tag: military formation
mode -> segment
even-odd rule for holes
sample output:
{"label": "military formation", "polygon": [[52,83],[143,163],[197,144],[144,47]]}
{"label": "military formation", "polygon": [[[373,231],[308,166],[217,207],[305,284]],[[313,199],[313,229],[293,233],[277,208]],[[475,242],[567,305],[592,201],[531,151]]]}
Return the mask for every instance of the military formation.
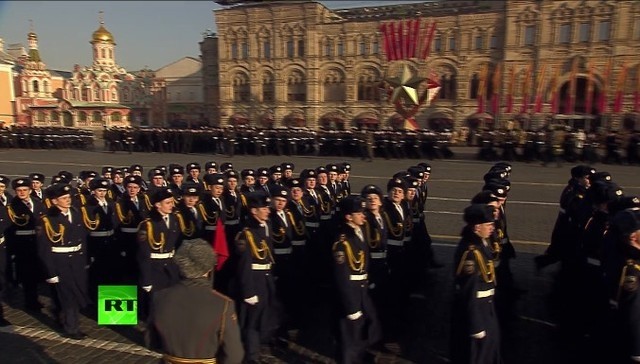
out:
{"label": "military formation", "polygon": [[449,147],[451,132],[436,133],[428,130],[413,131],[405,130],[334,130],[299,128],[261,129],[246,126],[236,127],[231,126],[224,128],[203,127],[195,129],[155,128],[109,128],[104,130],[105,150],[130,152],[187,153],[222,154],[231,157],[235,155],[276,155],[299,156],[306,155],[323,156],[356,157],[370,161],[373,157],[386,158],[406,158],[431,159],[452,158],[453,154]]}
{"label": "military formation", "polygon": [[9,128],[5,127],[0,129],[0,148],[50,149],[80,149],[85,150],[93,148],[95,137],[92,131],[77,128],[61,127],[40,127],[12,126]]}
{"label": "military formation", "polygon": [[479,148],[477,158],[481,160],[490,161],[502,160],[509,161],[540,162],[544,165],[560,165],[564,163],[573,163],[582,162],[590,164],[601,162],[607,164],[617,164],[640,165],[640,132],[636,131],[617,132],[613,130],[605,133],[587,132],[582,129],[574,129],[563,126],[549,126],[536,130],[488,130],[480,131],[473,136]]}
{"label": "military formation", "polygon": [[[362,363],[369,349],[384,351],[394,346],[404,330],[403,313],[411,297],[424,296],[430,271],[444,266],[435,260],[425,218],[429,178],[434,171],[429,163],[421,162],[393,174],[385,186],[367,185],[360,191],[351,190],[351,165],[345,161],[298,170],[292,162],[237,171],[231,162],[160,165],[146,170],[139,164],[123,167],[105,166],[98,170],[60,171],[49,179],[39,173],[12,179],[0,175],[0,295],[22,291],[26,310],[37,312],[43,308],[38,299],[38,286],[49,285],[62,335],[75,341],[87,337],[79,328],[79,315],[94,312],[98,285],[137,285],[139,327],[146,332],[149,346],[163,353],[165,363],[214,362],[224,356],[231,362],[258,363],[277,336],[288,335],[302,328],[308,321],[306,304],[321,300],[320,294],[331,297],[337,360],[342,363]],[[535,259],[539,268],[561,262],[556,307],[570,308],[560,312],[558,322],[572,337],[611,341],[621,359],[640,358],[636,295],[640,273],[640,200],[625,195],[609,174],[580,164],[571,170],[572,177],[561,197],[561,208],[548,252]],[[507,201],[511,188],[511,163],[498,161],[483,176],[484,183],[463,214],[465,224],[454,257],[455,290],[452,311],[451,358],[454,363],[501,363],[501,331],[513,317],[515,304],[524,291],[518,288],[509,263],[517,256],[507,230]],[[611,356],[610,347],[593,345],[594,355]],[[181,307],[179,315],[171,315],[172,307]],[[2,319],[1,326],[12,324]]]}

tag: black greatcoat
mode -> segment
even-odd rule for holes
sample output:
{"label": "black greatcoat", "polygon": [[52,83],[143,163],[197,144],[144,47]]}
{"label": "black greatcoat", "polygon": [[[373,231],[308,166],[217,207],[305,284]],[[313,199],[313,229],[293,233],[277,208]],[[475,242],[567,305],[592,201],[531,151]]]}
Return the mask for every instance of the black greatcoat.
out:
{"label": "black greatcoat", "polygon": [[179,281],[179,270],[172,257],[179,244],[181,235],[176,216],[169,213],[169,227],[167,227],[161,215],[156,211],[152,211],[149,218],[145,220],[140,224],[138,234],[138,252],[137,256],[140,272],[140,287],[152,285],[152,290],[156,292],[164,288],[171,286]]}
{"label": "black greatcoat", "polygon": [[[454,307],[452,314],[453,321],[451,349],[452,363],[459,364],[501,364],[499,326],[494,304],[495,280],[495,272],[491,258],[491,248],[483,243],[482,239],[473,232],[470,227],[465,227],[454,257],[455,279]],[[479,339],[473,338],[472,335],[485,331],[486,337]]]}

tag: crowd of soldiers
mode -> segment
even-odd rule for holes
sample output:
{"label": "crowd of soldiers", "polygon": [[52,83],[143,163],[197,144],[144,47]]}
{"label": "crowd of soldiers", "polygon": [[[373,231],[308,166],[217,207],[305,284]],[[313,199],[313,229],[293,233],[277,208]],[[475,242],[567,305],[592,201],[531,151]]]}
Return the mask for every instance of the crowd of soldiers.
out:
{"label": "crowd of soldiers", "polygon": [[592,164],[599,162],[607,163],[636,165],[640,164],[640,132],[622,132],[612,131],[602,134],[591,132],[586,132],[582,129],[573,130],[566,127],[547,127],[536,131],[509,130],[483,131],[477,134],[479,149],[477,157],[481,160],[492,161],[497,160],[535,162],[541,162],[545,165],[554,163],[559,165],[563,162],[571,163],[582,162]]}
{"label": "crowd of soldiers", "polygon": [[9,127],[0,128],[0,148],[50,149],[81,149],[85,150],[93,148],[95,137],[92,131],[77,128],[61,127],[38,127],[13,126]]}
{"label": "crowd of soldiers", "polygon": [[[349,163],[335,163],[304,169],[294,178],[295,165],[288,163],[237,171],[231,162],[218,164],[212,161],[197,163],[161,165],[146,171],[138,164],[121,168],[106,166],[99,171],[85,170],[76,175],[62,170],[45,183],[45,176],[37,172],[14,180],[0,176],[0,295],[7,295],[8,286],[22,287],[26,310],[39,311],[38,286],[45,281],[50,285],[63,336],[76,340],[86,337],[79,329],[79,312],[93,302],[99,285],[137,285],[139,321],[168,363],[215,362],[217,351],[197,343],[225,341],[218,330],[182,330],[183,321],[160,314],[167,311],[165,299],[175,302],[181,294],[163,294],[168,288],[181,293],[190,290],[176,286],[188,278],[217,291],[215,302],[231,326],[238,325],[241,347],[230,345],[228,356],[249,363],[259,362],[262,350],[277,335],[299,329],[306,319],[305,303],[319,301],[321,294],[334,298],[335,332],[340,349],[336,356],[342,363],[360,363],[369,347],[384,351],[404,330],[401,318],[410,297],[425,293],[429,270],[443,267],[434,258],[424,213],[432,167],[424,161],[392,175],[384,188],[370,183],[360,191],[351,191]],[[577,165],[561,199],[561,210],[548,253],[535,260],[540,267],[560,261],[566,274],[559,277],[561,298],[570,309],[560,315],[561,325],[602,340],[608,324],[623,334],[617,354],[638,358],[637,287],[640,274],[640,203],[637,197],[625,197],[608,173]],[[514,282],[509,262],[517,256],[507,232],[506,204],[510,188],[511,164],[499,161],[484,176],[484,184],[463,213],[466,225],[454,257],[455,289],[452,314],[451,357],[453,363],[500,363],[500,330],[522,292]],[[175,252],[194,249],[202,239],[217,253],[217,262],[194,273],[181,264]],[[208,301],[190,300],[193,311],[206,310]],[[614,311],[601,312],[610,298],[617,304]],[[615,317],[621,321],[588,320],[584,317]],[[182,332],[179,339],[167,332]],[[2,326],[11,324],[0,317]]]}
{"label": "crowd of soldiers", "polygon": [[301,128],[261,129],[253,127],[231,127],[224,128],[204,127],[196,129],[160,128],[110,128],[104,130],[105,149],[110,151],[176,153],[222,154],[231,157],[237,154],[244,155],[280,155],[293,156],[302,155],[352,157],[358,157],[364,160],[370,160],[374,157],[385,158],[405,158],[430,159],[451,158],[453,154],[449,147],[451,136],[450,132],[437,133],[429,130],[412,131],[406,130],[333,130]]}

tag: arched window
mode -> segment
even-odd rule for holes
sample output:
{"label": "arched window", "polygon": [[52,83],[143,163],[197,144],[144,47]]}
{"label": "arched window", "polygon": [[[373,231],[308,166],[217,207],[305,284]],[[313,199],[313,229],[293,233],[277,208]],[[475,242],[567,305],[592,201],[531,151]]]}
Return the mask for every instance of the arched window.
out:
{"label": "arched window", "polygon": [[42,111],[37,111],[36,116],[36,121],[40,123],[44,123],[45,121],[45,113]]}
{"label": "arched window", "polygon": [[262,102],[275,102],[275,84],[273,75],[269,73],[264,73],[262,81]]}
{"label": "arched window", "polygon": [[48,93],[49,91],[49,85],[47,81],[45,81],[47,80],[43,81],[43,92]]}
{"label": "arched window", "polygon": [[114,88],[111,92],[111,95],[112,101],[118,101],[117,91]]}
{"label": "arched window", "polygon": [[101,49],[101,58],[106,58],[106,51],[103,47],[103,49]]}
{"label": "arched window", "polygon": [[82,110],[79,114],[79,116],[78,120],[81,122],[86,122],[87,120],[87,113],[83,111]]}
{"label": "arched window", "polygon": [[345,77],[343,72],[336,69],[332,69],[325,74],[323,87],[324,95],[324,101],[334,102],[339,101],[341,102],[346,101],[346,94]]}
{"label": "arched window", "polygon": [[296,102],[302,102],[306,101],[306,80],[304,75],[299,71],[295,70],[292,71],[287,80],[287,101]]}
{"label": "arched window", "polygon": [[33,92],[40,92],[39,88],[39,84],[37,80],[33,80],[32,83],[32,88]]}
{"label": "arched window", "polygon": [[113,52],[110,48],[109,50],[109,58],[112,59],[113,59]]}
{"label": "arched window", "polygon": [[92,114],[92,118],[94,122],[102,122],[102,113],[99,111],[94,111]]}
{"label": "arched window", "polygon": [[50,121],[53,123],[58,123],[60,120],[60,113],[57,111],[52,111],[50,115]]}
{"label": "arched window", "polygon": [[80,101],[87,101],[88,103],[90,94],[90,89],[88,87],[84,87],[82,90],[82,100]]}
{"label": "arched window", "polygon": [[94,90],[93,101],[101,101],[100,92],[101,90],[99,88],[95,88]]}
{"label": "arched window", "polygon": [[245,73],[237,72],[233,78],[233,91],[234,101],[239,102],[249,102],[251,94],[250,93],[250,83],[249,78]]}
{"label": "arched window", "polygon": [[113,112],[111,115],[111,121],[114,122],[120,122],[122,120],[122,116],[120,112]]}
{"label": "arched window", "polygon": [[379,86],[380,82],[380,75],[378,71],[372,68],[366,68],[359,74],[357,78],[358,82],[357,87],[357,99],[360,101],[376,101],[380,100]]}
{"label": "arched window", "polygon": [[327,57],[333,57],[333,41],[329,39],[328,38],[325,42],[325,44],[324,55]]}
{"label": "arched window", "polygon": [[478,90],[480,81],[479,76],[476,72],[472,78],[470,84],[470,99],[476,99],[478,96]]}

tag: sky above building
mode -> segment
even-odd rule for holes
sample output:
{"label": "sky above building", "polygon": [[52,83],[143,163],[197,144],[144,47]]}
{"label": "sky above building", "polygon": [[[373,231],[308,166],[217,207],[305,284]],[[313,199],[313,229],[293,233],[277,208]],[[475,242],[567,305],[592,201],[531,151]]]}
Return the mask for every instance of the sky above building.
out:
{"label": "sky above building", "polygon": [[[20,43],[27,47],[27,34],[30,30],[30,19],[38,36],[40,54],[49,69],[64,70],[72,70],[74,65],[88,66],[92,64],[91,35],[99,26],[99,12],[103,11],[105,26],[114,36],[116,44],[116,63],[130,71],[135,71],[147,67],[155,70],[186,56],[200,58],[199,43],[206,31],[216,31],[213,10],[223,8],[212,1],[158,1],[154,2],[140,1],[0,1],[0,37],[5,43],[5,50],[9,44]],[[332,9],[405,3],[415,3],[424,1],[394,1],[319,1]]]}

